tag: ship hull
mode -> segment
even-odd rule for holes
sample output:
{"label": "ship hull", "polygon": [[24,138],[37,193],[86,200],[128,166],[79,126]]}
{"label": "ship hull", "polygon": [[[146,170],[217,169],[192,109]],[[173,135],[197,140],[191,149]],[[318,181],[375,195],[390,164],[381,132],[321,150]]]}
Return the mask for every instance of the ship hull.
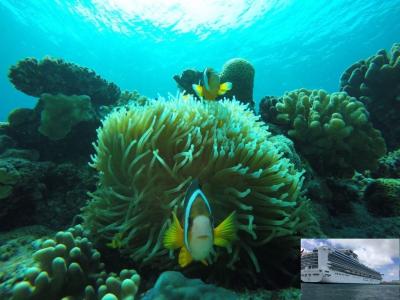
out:
{"label": "ship hull", "polygon": [[340,283],[361,284],[380,284],[381,280],[365,277],[359,276],[351,274],[344,273],[339,271],[311,269],[312,270],[302,270],[301,275],[301,281],[309,283]]}

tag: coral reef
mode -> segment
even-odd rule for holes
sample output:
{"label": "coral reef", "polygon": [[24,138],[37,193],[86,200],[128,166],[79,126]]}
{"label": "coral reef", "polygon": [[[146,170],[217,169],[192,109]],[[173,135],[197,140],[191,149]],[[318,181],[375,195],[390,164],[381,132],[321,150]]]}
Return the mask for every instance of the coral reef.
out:
{"label": "coral reef", "polygon": [[364,194],[364,200],[366,201],[368,209],[373,213],[380,216],[388,217],[395,216],[400,217],[400,179],[388,178],[379,178],[379,179],[372,181],[367,187]]}
{"label": "coral reef", "polygon": [[232,82],[232,89],[223,96],[227,98],[232,98],[234,97],[238,100],[243,103],[247,103],[253,111],[255,106],[253,99],[253,89],[255,72],[254,68],[251,63],[244,59],[240,58],[235,58],[226,62],[223,67],[221,74],[221,82]]}
{"label": "coral reef", "polygon": [[239,299],[238,295],[233,292],[223,288],[217,287],[215,285],[207,284],[198,279],[190,279],[185,277],[182,273],[173,271],[167,271],[162,273],[157,280],[153,288],[147,292],[141,299],[144,300],[169,299],[194,300],[211,300],[216,299],[237,300]]}
{"label": "coral reef", "polygon": [[94,119],[94,112],[91,105],[90,97],[84,95],[76,96],[78,95],[66,96],[62,94],[53,95],[49,94],[42,94],[39,101],[42,101],[43,109],[41,112],[41,122],[38,129],[40,133],[46,136],[53,141],[63,139],[70,132],[72,127],[83,121],[89,121]]}
{"label": "coral reef", "polygon": [[77,225],[64,232],[58,232],[54,239],[48,239],[42,242],[40,248],[32,256],[37,265],[25,269],[24,279],[15,284],[12,289],[12,300],[47,299],[60,299],[64,297],[77,297],[87,299],[133,299],[138,290],[140,280],[140,276],[133,270],[122,270],[119,276],[113,273],[107,274],[104,270],[104,264],[100,262],[100,253],[95,249],[81,226]]}
{"label": "coral reef", "polygon": [[340,81],[340,89],[357,98],[365,104],[369,112],[371,121],[375,127],[381,131],[390,151],[400,146],[400,126],[394,125],[400,123],[400,43],[395,43],[392,47],[389,55],[384,49],[378,51],[377,54],[356,63],[349,67],[342,75]]}
{"label": "coral reef", "polygon": [[118,86],[103,79],[92,70],[77,65],[73,63],[68,63],[61,59],[46,57],[40,61],[34,58],[27,58],[20,61],[17,64],[10,67],[8,77],[17,89],[29,95],[39,97],[42,93],[57,94],[61,93],[65,95],[87,95],[91,98],[92,104],[96,106],[113,104],[120,97],[120,90]]}
{"label": "coral reef", "polygon": [[[258,272],[270,272],[275,263],[281,271],[284,258],[296,256],[299,234],[305,230],[311,230],[315,225],[308,201],[301,196],[302,172],[297,171],[292,164],[269,140],[270,135],[263,123],[245,106],[236,101],[225,100],[216,102],[198,101],[192,98],[184,101],[179,98],[168,101],[160,99],[144,106],[134,105],[114,111],[103,121],[103,125],[98,131],[98,139],[92,165],[99,171],[100,181],[98,189],[91,194],[92,200],[84,210],[84,224],[100,241],[109,242],[118,237],[122,252],[139,264],[161,268],[167,265],[174,265],[176,261],[169,258],[161,243],[163,235],[170,221],[172,210],[180,217],[186,189],[193,178],[199,178],[205,193],[212,202],[216,224],[226,217],[226,212],[236,210],[238,218],[239,237],[233,246],[232,253],[227,253],[223,248],[217,249],[216,256],[211,258],[210,272],[238,266],[253,273],[252,264]],[[258,260],[262,252],[262,257],[275,257],[266,261],[267,266],[260,266]],[[276,253],[276,249],[284,250]]]}
{"label": "coral reef", "polygon": [[301,154],[320,175],[352,176],[355,170],[374,169],[377,165],[377,161],[386,151],[385,143],[379,131],[373,128],[368,119],[368,114],[363,104],[359,101],[343,92],[329,94],[322,90],[312,90],[300,89],[288,93],[276,100],[270,98],[263,102],[263,115],[268,116],[266,122],[278,125],[294,142],[296,148]]}

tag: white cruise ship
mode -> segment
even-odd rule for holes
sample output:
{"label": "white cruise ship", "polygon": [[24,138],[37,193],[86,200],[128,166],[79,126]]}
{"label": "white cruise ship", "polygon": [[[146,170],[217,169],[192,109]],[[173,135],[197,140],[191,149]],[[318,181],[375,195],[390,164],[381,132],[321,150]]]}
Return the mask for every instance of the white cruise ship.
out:
{"label": "white cruise ship", "polygon": [[301,281],[309,283],[348,283],[371,284],[380,284],[382,280],[382,274],[360,263],[356,253],[349,249],[335,249],[325,246],[314,249],[311,253],[302,253],[301,260]]}

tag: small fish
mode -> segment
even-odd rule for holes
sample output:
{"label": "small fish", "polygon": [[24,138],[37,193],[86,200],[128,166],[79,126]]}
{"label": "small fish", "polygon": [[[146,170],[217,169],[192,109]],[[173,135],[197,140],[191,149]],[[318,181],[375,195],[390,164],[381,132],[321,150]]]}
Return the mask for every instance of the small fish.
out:
{"label": "small fish", "polygon": [[173,219],[171,226],[167,230],[164,236],[164,244],[165,248],[174,250],[180,248],[178,262],[181,267],[185,267],[193,261],[200,261],[207,266],[206,259],[212,251],[213,245],[223,247],[227,247],[236,237],[235,211],[233,212],[214,229],[213,216],[209,202],[200,187],[198,180],[193,180],[186,193],[184,205],[184,211],[183,230],[175,213],[172,213]]}
{"label": "small fish", "polygon": [[203,79],[204,87],[199,84],[193,84],[192,87],[198,97],[208,100],[216,100],[217,96],[224,95],[228,91],[232,89],[232,83],[230,82],[220,83],[220,78],[218,74],[211,68],[206,68],[203,73]]}
{"label": "small fish", "polygon": [[123,234],[121,233],[116,233],[114,237],[111,242],[107,243],[106,246],[113,249],[118,249],[122,248],[122,242]]}

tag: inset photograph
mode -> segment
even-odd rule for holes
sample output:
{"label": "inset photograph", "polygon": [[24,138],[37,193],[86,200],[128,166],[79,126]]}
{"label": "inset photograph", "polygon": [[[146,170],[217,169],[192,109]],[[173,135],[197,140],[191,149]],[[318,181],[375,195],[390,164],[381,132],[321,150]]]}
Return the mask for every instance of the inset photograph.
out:
{"label": "inset photograph", "polygon": [[301,284],[302,300],[315,299],[346,299],[350,300],[367,299],[375,299],[394,300],[400,298],[400,239],[301,239]]}

